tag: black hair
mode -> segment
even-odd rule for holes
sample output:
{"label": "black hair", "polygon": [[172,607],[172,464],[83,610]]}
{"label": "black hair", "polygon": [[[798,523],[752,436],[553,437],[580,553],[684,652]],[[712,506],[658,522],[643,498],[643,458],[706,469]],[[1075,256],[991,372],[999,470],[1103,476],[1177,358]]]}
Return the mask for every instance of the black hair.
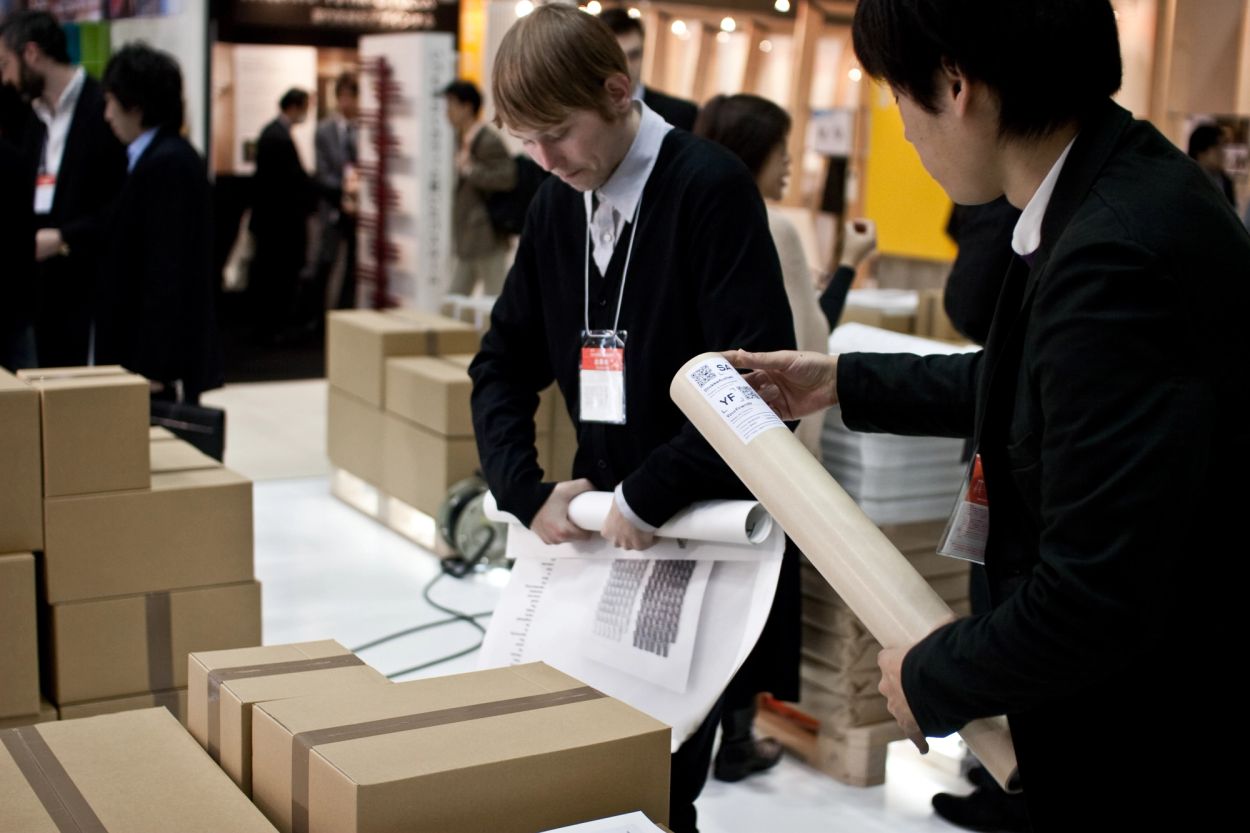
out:
{"label": "black hair", "polygon": [[758,176],[771,152],[785,140],[791,126],[791,119],[785,110],[770,100],[752,94],[716,95],[703,106],[694,126],[694,133],[724,146],[741,158],[753,176]]}
{"label": "black hair", "polygon": [[354,96],[358,96],[359,92],[359,87],[357,79],[353,73],[345,71],[338,76],[336,80],[334,89],[336,98],[342,95],[345,90],[349,92]]}
{"label": "black hair", "polygon": [[27,43],[35,43],[46,56],[53,61],[62,64],[70,64],[66,33],[53,15],[45,11],[24,10],[11,12],[0,25],[0,36],[11,51],[20,55]]}
{"label": "black hair", "polygon": [[442,94],[455,99],[460,102],[470,105],[475,116],[479,113],[482,105],[482,98],[480,92],[475,84],[467,80],[459,79],[450,83],[443,89]]}
{"label": "black hair", "polygon": [[625,8],[619,7],[602,10],[598,16],[599,20],[609,27],[614,35],[618,36],[635,32],[641,37],[645,37],[643,25],[639,18],[631,17]]}
{"label": "black hair", "polygon": [[867,74],[906,94],[929,113],[939,112],[937,78],[943,68],[954,68],[991,89],[998,99],[1000,135],[1021,138],[1042,137],[1071,122],[1082,123],[1120,87],[1122,68],[1116,20],[1109,0],[859,0],[853,23],[853,47]]}
{"label": "black hair", "polygon": [[1204,123],[1196,127],[1189,136],[1188,145],[1188,155],[1195,159],[1200,155],[1208,150],[1221,144],[1223,137],[1221,129],[1217,125],[1210,123]]}
{"label": "black hair", "polygon": [[181,73],[177,61],[170,55],[140,42],[125,45],[111,57],[105,69],[102,80],[105,91],[111,94],[124,109],[131,110],[137,108],[142,111],[141,125],[146,128],[157,127],[177,131],[182,127],[184,115]]}
{"label": "black hair", "polygon": [[279,109],[284,112],[293,108],[301,108],[306,106],[309,100],[309,93],[303,89],[295,88],[291,88],[284,93],[279,102]]}

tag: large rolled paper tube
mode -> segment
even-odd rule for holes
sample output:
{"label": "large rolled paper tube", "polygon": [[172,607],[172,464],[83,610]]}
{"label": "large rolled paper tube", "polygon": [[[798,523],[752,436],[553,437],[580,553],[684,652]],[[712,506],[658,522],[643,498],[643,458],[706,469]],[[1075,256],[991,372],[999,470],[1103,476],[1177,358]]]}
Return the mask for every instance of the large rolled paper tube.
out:
{"label": "large rolled paper tube", "polygon": [[[718,353],[704,353],[688,361],[675,376],[669,388],[672,400],[789,535],[826,580],[883,646],[904,647],[919,641],[954,615],[946,604],[732,366]],[[1017,789],[1016,756],[1005,717],[974,720],[959,732],[971,750],[1005,789]]]}
{"label": "large rolled paper tube", "polygon": [[[734,544],[758,544],[767,539],[772,528],[772,518],[759,502],[745,500],[700,501],[680,511],[654,532],[657,537]],[[592,491],[579,494],[570,501],[568,514],[573,523],[587,531],[600,532],[614,501],[614,493]],[[493,495],[489,495],[485,504],[485,513],[491,521],[520,524],[515,517],[499,510]]]}

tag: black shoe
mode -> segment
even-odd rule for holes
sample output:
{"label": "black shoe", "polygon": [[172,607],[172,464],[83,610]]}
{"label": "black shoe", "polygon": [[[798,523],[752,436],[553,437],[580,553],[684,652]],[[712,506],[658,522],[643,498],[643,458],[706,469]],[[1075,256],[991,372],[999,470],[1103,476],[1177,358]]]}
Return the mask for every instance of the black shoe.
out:
{"label": "black shoe", "polygon": [[1009,794],[997,789],[979,788],[969,795],[963,796],[941,793],[932,796],[932,805],[937,815],[952,824],[968,830],[1004,833],[1027,833],[1031,831],[1023,796]]}
{"label": "black shoe", "polygon": [[780,761],[783,751],[780,743],[772,738],[757,739],[749,738],[747,740],[728,743],[722,742],[714,761],[713,774],[716,779],[725,782],[736,782],[773,767]]}

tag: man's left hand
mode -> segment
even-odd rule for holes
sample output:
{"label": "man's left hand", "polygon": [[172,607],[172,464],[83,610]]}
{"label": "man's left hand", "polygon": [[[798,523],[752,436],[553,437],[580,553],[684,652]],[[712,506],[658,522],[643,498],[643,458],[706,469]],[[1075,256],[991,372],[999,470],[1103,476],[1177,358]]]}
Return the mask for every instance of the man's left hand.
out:
{"label": "man's left hand", "polygon": [[37,262],[42,262],[61,254],[64,242],[59,229],[51,228],[45,228],[37,230],[35,241],[35,258]]}
{"label": "man's left hand", "polygon": [[640,529],[632,524],[619,510],[613,501],[600,533],[616,547],[627,550],[646,550],[654,544],[654,534]]}
{"label": "man's left hand", "polygon": [[884,648],[878,655],[878,664],[882,672],[882,679],[878,686],[880,693],[886,697],[888,709],[908,737],[922,754],[927,753],[929,748],[927,741],[914,716],[903,689],[901,679],[903,660],[909,648]]}

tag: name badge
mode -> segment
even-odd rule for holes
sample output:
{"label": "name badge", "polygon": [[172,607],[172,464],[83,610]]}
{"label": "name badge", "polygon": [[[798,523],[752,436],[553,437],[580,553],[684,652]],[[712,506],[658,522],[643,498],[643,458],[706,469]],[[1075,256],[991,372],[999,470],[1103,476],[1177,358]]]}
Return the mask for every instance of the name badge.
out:
{"label": "name badge", "polygon": [[55,194],[56,184],[56,175],[44,173],[37,176],[34,200],[34,214],[47,214],[51,212]]}
{"label": "name badge", "polygon": [[984,565],[989,528],[989,508],[988,495],[984,479],[981,457],[979,453],[974,456],[956,504],[948,521],[937,552],[941,555],[958,558]]}
{"label": "name badge", "polygon": [[594,330],[583,332],[579,376],[579,421],[622,425],[626,424],[626,410],[624,368],[624,349],[626,335],[625,331]]}

